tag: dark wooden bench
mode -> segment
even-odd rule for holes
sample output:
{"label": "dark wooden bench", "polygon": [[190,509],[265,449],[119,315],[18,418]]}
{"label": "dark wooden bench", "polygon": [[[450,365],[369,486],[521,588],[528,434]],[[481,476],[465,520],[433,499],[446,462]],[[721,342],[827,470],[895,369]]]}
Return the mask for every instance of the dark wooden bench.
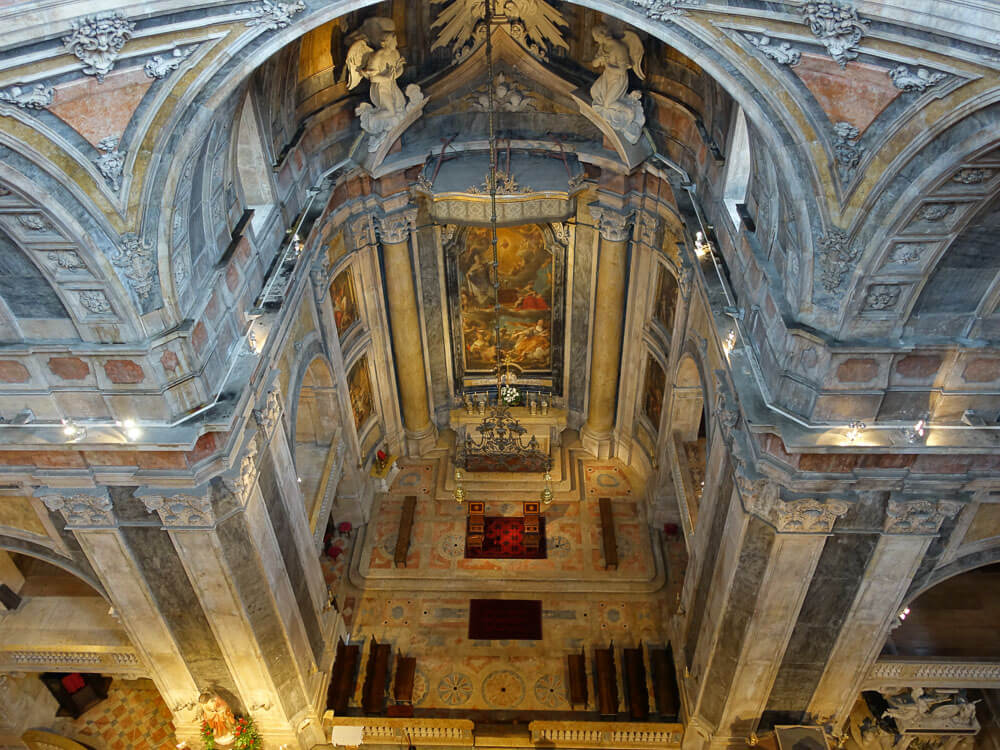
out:
{"label": "dark wooden bench", "polygon": [[615,534],[613,516],[610,498],[602,497],[599,501],[600,517],[605,565],[606,570],[616,570],[618,565],[617,543]]}
{"label": "dark wooden bench", "polygon": [[646,681],[646,674],[644,654],[641,644],[638,648],[632,648],[624,649],[624,657],[625,683],[627,687],[630,717],[634,721],[646,721],[649,716],[649,698]]}
{"label": "dark wooden bench", "polygon": [[385,706],[391,647],[387,644],[378,644],[373,637],[368,659],[366,674],[362,695],[362,709],[367,714],[383,714]]}
{"label": "dark wooden bench", "polygon": [[407,496],[404,501],[402,513],[400,520],[397,539],[394,554],[394,567],[405,567],[409,550],[411,533],[414,520],[416,505],[416,496]]}
{"label": "dark wooden bench", "polygon": [[416,657],[409,657],[397,656],[395,678],[393,689],[393,697],[396,702],[405,703],[412,703],[416,664]]}
{"label": "dark wooden bench", "polygon": [[569,699],[571,706],[580,705],[586,706],[588,698],[585,658],[584,653],[567,655],[569,680],[568,679],[569,691]]}
{"label": "dark wooden bench", "polygon": [[613,648],[595,649],[595,670],[594,675],[598,709],[598,713],[602,716],[616,716],[618,712],[618,695],[617,676]]}
{"label": "dark wooden bench", "polygon": [[327,709],[334,711],[335,715],[343,715],[347,711],[350,700],[354,692],[357,668],[360,654],[360,649],[358,645],[350,645],[340,641],[337,647],[332,678],[328,689],[327,700]]}
{"label": "dark wooden bench", "polygon": [[669,645],[664,649],[650,650],[650,657],[654,698],[657,711],[663,720],[674,721],[679,717],[680,707],[679,691],[675,674],[671,647]]}

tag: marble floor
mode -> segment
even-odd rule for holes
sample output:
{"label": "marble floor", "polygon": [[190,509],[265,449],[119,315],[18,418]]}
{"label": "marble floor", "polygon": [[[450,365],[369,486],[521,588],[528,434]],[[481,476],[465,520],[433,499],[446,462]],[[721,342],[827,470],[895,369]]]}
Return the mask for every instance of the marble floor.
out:
{"label": "marble floor", "polygon": [[170,712],[152,681],[147,679],[125,680],[116,678],[110,686],[108,698],[75,720],[57,719],[52,729],[58,733],[72,738],[97,750],[172,750],[177,744]]}
{"label": "marble floor", "polygon": [[[377,497],[370,522],[352,542],[350,569],[345,571],[342,560],[324,562],[328,583],[336,587],[340,601],[351,604],[350,636],[354,642],[376,640],[392,644],[394,654],[418,658],[413,702],[416,714],[461,715],[476,711],[507,720],[521,716],[564,716],[571,709],[566,696],[566,655],[585,650],[589,658],[596,646],[662,648],[672,593],[664,563],[683,565],[683,556],[647,525],[640,482],[618,461],[598,461],[575,453],[569,465],[573,481],[563,481],[552,505],[545,509],[548,557],[542,560],[469,560],[464,557],[465,508],[455,503],[439,473],[449,468],[444,460],[406,461],[389,492]],[[468,639],[470,598],[539,599],[542,603],[542,640],[485,641]],[[618,570],[605,571],[597,498],[611,497],[619,556]],[[393,555],[403,499],[414,494],[418,501],[406,568],[393,568]],[[508,494],[499,489],[488,497],[470,492],[468,497],[487,501],[487,515],[521,515],[522,485]]]}

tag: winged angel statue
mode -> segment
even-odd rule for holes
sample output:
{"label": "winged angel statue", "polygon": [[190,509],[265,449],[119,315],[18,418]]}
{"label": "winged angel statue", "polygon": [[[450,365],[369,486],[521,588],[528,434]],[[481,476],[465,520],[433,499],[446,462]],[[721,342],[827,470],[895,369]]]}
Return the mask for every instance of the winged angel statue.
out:
{"label": "winged angel statue", "polygon": [[629,143],[636,144],[640,138],[645,119],[640,99],[642,94],[638,91],[628,92],[628,73],[631,68],[641,81],[645,78],[642,69],[643,48],[641,40],[635,32],[625,30],[621,39],[616,38],[607,26],[600,24],[593,29],[592,35],[598,46],[598,52],[590,64],[597,68],[603,68],[603,71],[590,90],[594,110],[616,130],[621,132]]}
{"label": "winged angel statue", "polygon": [[394,22],[390,18],[374,17],[366,20],[360,29],[353,35],[354,39],[347,52],[346,63],[349,90],[356,88],[364,78],[369,80],[371,103],[365,102],[359,105],[355,112],[360,117],[362,130],[370,135],[368,150],[372,152],[377,151],[388,135],[404,118],[408,113],[423,104],[424,96],[417,84],[407,86],[405,97],[397,82],[405,67],[405,60],[398,51]]}
{"label": "winged angel statue", "polygon": [[546,59],[546,47],[569,48],[559,27],[569,26],[563,16],[544,0],[431,0],[435,4],[450,2],[440,13],[431,26],[439,31],[432,48],[450,46],[457,61],[466,57],[485,40],[486,32],[485,18],[486,2],[494,3],[493,16],[502,23],[501,27],[536,57]]}

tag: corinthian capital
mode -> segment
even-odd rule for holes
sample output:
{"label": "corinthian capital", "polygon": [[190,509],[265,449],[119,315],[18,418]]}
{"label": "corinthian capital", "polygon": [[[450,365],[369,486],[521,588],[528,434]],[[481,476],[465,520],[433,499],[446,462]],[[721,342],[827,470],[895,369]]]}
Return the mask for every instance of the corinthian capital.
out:
{"label": "corinthian capital", "polygon": [[835,499],[819,500],[811,498],[786,501],[780,501],[775,504],[773,517],[775,528],[780,532],[803,533],[830,533],[837,519],[847,513],[850,507],[847,502]]}
{"label": "corinthian capital", "polygon": [[112,528],[116,526],[116,520],[107,488],[58,490],[43,488],[35,492],[50,511],[59,511],[65,518],[67,528],[76,529]]}
{"label": "corinthian capital", "polygon": [[925,535],[936,534],[945,519],[954,517],[963,505],[957,501],[920,499],[916,500],[889,499],[884,527],[885,533],[898,534],[920,534]]}
{"label": "corinthian capital", "polygon": [[415,210],[410,209],[392,213],[376,219],[378,233],[383,243],[390,244],[396,244],[406,242],[410,237],[411,227],[415,220],[416,216]]}
{"label": "corinthian capital", "polygon": [[216,521],[211,499],[210,485],[206,484],[177,494],[175,490],[161,490],[147,489],[134,493],[143,503],[149,513],[157,512],[165,527],[212,527]]}
{"label": "corinthian capital", "polygon": [[596,219],[598,231],[603,239],[610,242],[622,242],[628,239],[631,220],[631,216],[601,205],[595,205],[591,207],[592,216]]}

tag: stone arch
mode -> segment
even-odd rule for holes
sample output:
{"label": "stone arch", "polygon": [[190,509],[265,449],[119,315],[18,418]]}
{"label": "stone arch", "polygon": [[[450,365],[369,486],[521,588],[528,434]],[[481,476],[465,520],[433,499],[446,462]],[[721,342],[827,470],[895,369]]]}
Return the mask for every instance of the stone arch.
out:
{"label": "stone arch", "polygon": [[676,367],[671,390],[671,408],[669,414],[670,432],[680,434],[682,440],[692,441],[697,439],[701,431],[707,440],[708,423],[707,392],[703,375],[695,355],[690,351],[683,352]]}
{"label": "stone arch", "polygon": [[318,341],[314,340],[302,357],[290,409],[291,449],[307,517],[314,535],[323,533],[330,504],[327,497],[330,492],[331,475],[343,453],[341,417],[332,365],[322,352]]}
{"label": "stone arch", "polygon": [[100,582],[90,569],[85,560],[81,562],[56,553],[51,549],[36,543],[5,533],[0,529],[0,551],[17,553],[34,558],[61,569],[82,581],[92,588],[95,592],[110,603],[110,599]]}

